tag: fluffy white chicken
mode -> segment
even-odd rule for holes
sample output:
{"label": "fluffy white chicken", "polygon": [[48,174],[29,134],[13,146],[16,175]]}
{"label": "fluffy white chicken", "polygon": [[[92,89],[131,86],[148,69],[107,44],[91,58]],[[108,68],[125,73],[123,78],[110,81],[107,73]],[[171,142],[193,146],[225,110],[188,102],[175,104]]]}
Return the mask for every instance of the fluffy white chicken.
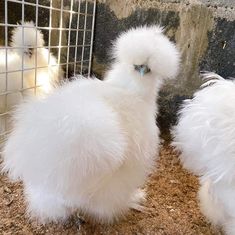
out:
{"label": "fluffy white chicken", "polygon": [[[59,80],[62,76],[62,71],[57,63],[56,58],[50,53],[48,49],[43,48],[44,44],[43,34],[35,28],[33,22],[27,22],[22,25],[20,25],[14,29],[10,44],[11,48],[6,51],[5,47],[0,48],[0,114],[10,111],[14,106],[20,103],[25,95],[34,95],[34,87],[37,86],[36,93],[38,95],[43,95],[48,93],[52,90],[53,84]],[[5,123],[6,121],[4,116],[0,116],[0,134],[5,132],[8,129]]]}
{"label": "fluffy white chicken", "polygon": [[153,166],[158,149],[159,137],[155,119],[157,107],[156,102],[158,91],[163,79],[172,78],[177,74],[179,63],[179,54],[175,46],[164,36],[159,26],[132,29],[122,34],[117,40],[114,47],[115,63],[111,71],[107,73],[105,81],[94,79],[78,79],[64,85],[46,98],[22,104],[15,113],[15,127],[6,144],[4,152],[4,170],[9,172],[9,176],[13,179],[22,179],[28,204],[28,210],[31,216],[38,218],[40,222],[56,221],[67,218],[76,208],[99,222],[110,223],[126,213],[129,208],[142,209],[140,204],[144,197],[144,193],[140,188],[145,181]]}
{"label": "fluffy white chicken", "polygon": [[[33,22],[26,22],[22,25],[20,25],[13,30],[10,47],[13,47],[7,50],[3,46],[0,50],[0,57],[2,58],[0,61],[0,93],[8,93],[7,97],[4,95],[0,96],[0,113],[9,110],[15,105],[19,103],[22,98],[22,94],[33,94],[34,89],[26,89],[31,88],[38,86],[37,93],[39,95],[48,93],[52,88],[54,83],[62,77],[62,72],[59,65],[57,65],[56,59],[44,46],[43,34],[35,28]],[[25,89],[22,93],[18,91],[23,89]],[[24,72],[20,72],[23,68]],[[36,66],[37,70],[35,71]],[[4,105],[7,104],[7,107]]]}
{"label": "fluffy white chicken", "polygon": [[205,216],[215,225],[222,226],[227,234],[231,235],[235,235],[235,104],[235,80],[226,80],[216,74],[210,73],[205,77],[214,79],[204,84],[202,89],[196,92],[192,100],[186,100],[179,114],[179,120],[177,126],[173,128],[174,140],[174,145],[182,152],[181,159],[184,166],[191,171],[200,177],[201,189],[200,187],[199,196],[201,209]]}

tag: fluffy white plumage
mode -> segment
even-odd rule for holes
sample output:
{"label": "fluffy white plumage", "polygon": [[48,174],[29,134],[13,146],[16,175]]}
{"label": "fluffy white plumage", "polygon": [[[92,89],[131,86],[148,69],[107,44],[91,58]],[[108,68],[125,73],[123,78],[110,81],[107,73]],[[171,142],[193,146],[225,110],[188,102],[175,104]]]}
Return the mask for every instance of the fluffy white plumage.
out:
{"label": "fluffy white plumage", "polygon": [[[22,100],[22,94],[34,94],[34,89],[25,90],[21,93],[19,90],[27,88],[31,88],[35,87],[35,72],[36,74],[36,85],[41,87],[37,87],[37,94],[40,95],[48,93],[52,88],[54,83],[62,77],[62,72],[59,65],[58,65],[55,57],[50,53],[48,49],[44,48],[44,41],[42,31],[37,30],[32,22],[26,22],[22,25],[20,25],[13,30],[10,46],[13,48],[7,50],[2,47],[0,51],[0,93],[9,92],[8,97],[2,96],[0,98],[0,112],[4,112],[7,111]],[[22,82],[22,74],[23,76],[23,85]],[[35,67],[37,67],[37,71],[35,71]],[[5,103],[7,103],[7,107],[5,107]],[[23,67],[24,72],[21,71]],[[7,61],[7,67],[5,66]]]}
{"label": "fluffy white plumage", "polygon": [[106,76],[105,81],[100,81],[96,79],[78,79],[65,85],[54,92],[46,98],[23,104],[17,109],[15,116],[15,127],[6,144],[4,152],[4,170],[9,172],[11,179],[22,179],[28,204],[28,210],[33,217],[37,217],[41,222],[55,221],[67,218],[74,210],[79,209],[96,220],[103,222],[111,222],[126,213],[130,207],[141,208],[140,203],[144,198],[144,192],[139,189],[145,181],[153,166],[158,149],[159,139],[159,131],[155,123],[155,119],[157,107],[156,103],[157,93],[163,78],[176,76],[179,63],[179,54],[174,45],[162,34],[162,30],[157,26],[132,29],[122,34],[115,43],[114,52],[116,61],[112,69]]}
{"label": "fluffy white plumage", "polygon": [[179,121],[173,131],[175,143],[173,144],[182,152],[181,159],[185,167],[200,177],[201,188],[199,194],[201,209],[204,214],[213,224],[223,226],[226,233],[230,235],[235,234],[235,143],[235,80],[226,80],[215,74],[210,73],[205,76],[213,79],[203,85],[203,89],[196,92],[192,100],[186,100],[179,114]]}

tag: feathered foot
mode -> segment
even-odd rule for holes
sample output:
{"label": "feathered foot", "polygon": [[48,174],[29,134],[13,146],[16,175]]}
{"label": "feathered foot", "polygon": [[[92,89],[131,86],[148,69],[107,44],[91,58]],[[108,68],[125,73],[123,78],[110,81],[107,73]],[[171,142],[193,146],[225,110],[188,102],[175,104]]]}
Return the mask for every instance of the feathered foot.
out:
{"label": "feathered foot", "polygon": [[130,208],[137,211],[141,212],[145,212],[147,211],[147,207],[143,206],[143,205],[146,201],[146,194],[145,190],[141,189],[137,189],[133,195],[132,195],[131,199]]}

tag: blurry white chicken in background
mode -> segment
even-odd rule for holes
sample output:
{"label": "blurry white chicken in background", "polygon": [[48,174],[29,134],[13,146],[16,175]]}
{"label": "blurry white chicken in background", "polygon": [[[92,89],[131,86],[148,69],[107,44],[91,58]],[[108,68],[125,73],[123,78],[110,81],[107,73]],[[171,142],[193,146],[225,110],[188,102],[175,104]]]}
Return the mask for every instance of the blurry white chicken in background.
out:
{"label": "blurry white chicken in background", "polygon": [[15,114],[15,127],[6,144],[4,152],[4,168],[12,179],[23,179],[25,194],[28,204],[28,210],[31,216],[37,218],[42,222],[55,221],[66,218],[77,209],[99,222],[109,223],[123,215],[131,208],[142,209],[141,204],[146,194],[140,188],[144,183],[154,164],[158,152],[159,136],[159,131],[156,125],[156,114],[157,106],[156,102],[158,91],[163,79],[175,77],[178,71],[179,63],[179,54],[174,44],[169,41],[167,37],[163,35],[161,27],[156,26],[132,29],[122,34],[117,40],[114,47],[115,62],[111,70],[107,73],[105,81],[94,79],[78,79],[66,84],[45,98],[23,104],[18,108]]}
{"label": "blurry white chicken in background", "polygon": [[192,100],[186,100],[179,114],[179,120],[177,126],[173,128],[174,140],[174,145],[182,152],[181,159],[184,166],[191,171],[200,177],[201,189],[200,187],[199,196],[201,209],[205,216],[215,225],[223,226],[226,234],[235,235],[235,80],[226,80],[216,74],[208,73],[204,77],[212,79],[203,85],[204,88],[196,92]]}
{"label": "blurry white chicken in background", "polygon": [[[43,95],[50,92],[55,82],[62,78],[62,71],[57,63],[56,58],[50,53],[48,49],[43,48],[44,44],[43,34],[35,28],[33,22],[26,22],[22,25],[20,25],[13,30],[10,46],[13,47],[6,52],[3,46],[0,50],[0,114],[9,111],[14,106],[22,101],[23,95],[34,95],[34,89],[27,89],[25,88],[31,88],[38,86],[36,94],[39,95]],[[3,117],[0,118],[0,132],[3,132],[4,127],[1,122],[4,122]],[[25,89],[20,93],[21,89]],[[23,73],[20,71],[23,69]]]}

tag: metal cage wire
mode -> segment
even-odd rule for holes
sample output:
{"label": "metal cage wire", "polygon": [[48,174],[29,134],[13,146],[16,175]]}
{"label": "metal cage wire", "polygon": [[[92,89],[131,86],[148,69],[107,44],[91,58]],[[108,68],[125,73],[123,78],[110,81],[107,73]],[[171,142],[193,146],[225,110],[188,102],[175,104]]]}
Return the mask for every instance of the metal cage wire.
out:
{"label": "metal cage wire", "polygon": [[[92,60],[92,52],[94,33],[94,29],[96,5],[96,0],[6,0],[0,2],[0,95],[0,145],[3,143],[11,128],[10,117],[11,111],[13,107],[9,103],[10,97],[19,93],[24,97],[27,94],[36,94],[40,87],[37,83],[38,76],[40,69],[44,69],[55,66],[59,66],[62,77],[67,79],[75,74],[90,76]],[[36,46],[34,45],[35,52],[34,65],[30,67],[25,66],[24,55],[22,52],[21,65],[11,67],[10,63],[12,51],[29,49],[28,45],[18,46],[14,46],[10,45],[10,38],[14,28],[22,28],[22,41],[26,41],[24,31],[32,26],[24,24],[29,21],[33,21],[35,30],[40,30],[44,37],[44,45],[38,45],[38,35],[36,32]],[[47,64],[40,65],[37,60],[39,51],[42,47],[46,50],[47,60]],[[26,87],[24,80],[27,72],[34,74],[33,79],[35,81]],[[21,79],[21,84],[13,88],[9,85],[12,77],[16,76]],[[56,63],[51,64],[51,60],[55,58]]]}

